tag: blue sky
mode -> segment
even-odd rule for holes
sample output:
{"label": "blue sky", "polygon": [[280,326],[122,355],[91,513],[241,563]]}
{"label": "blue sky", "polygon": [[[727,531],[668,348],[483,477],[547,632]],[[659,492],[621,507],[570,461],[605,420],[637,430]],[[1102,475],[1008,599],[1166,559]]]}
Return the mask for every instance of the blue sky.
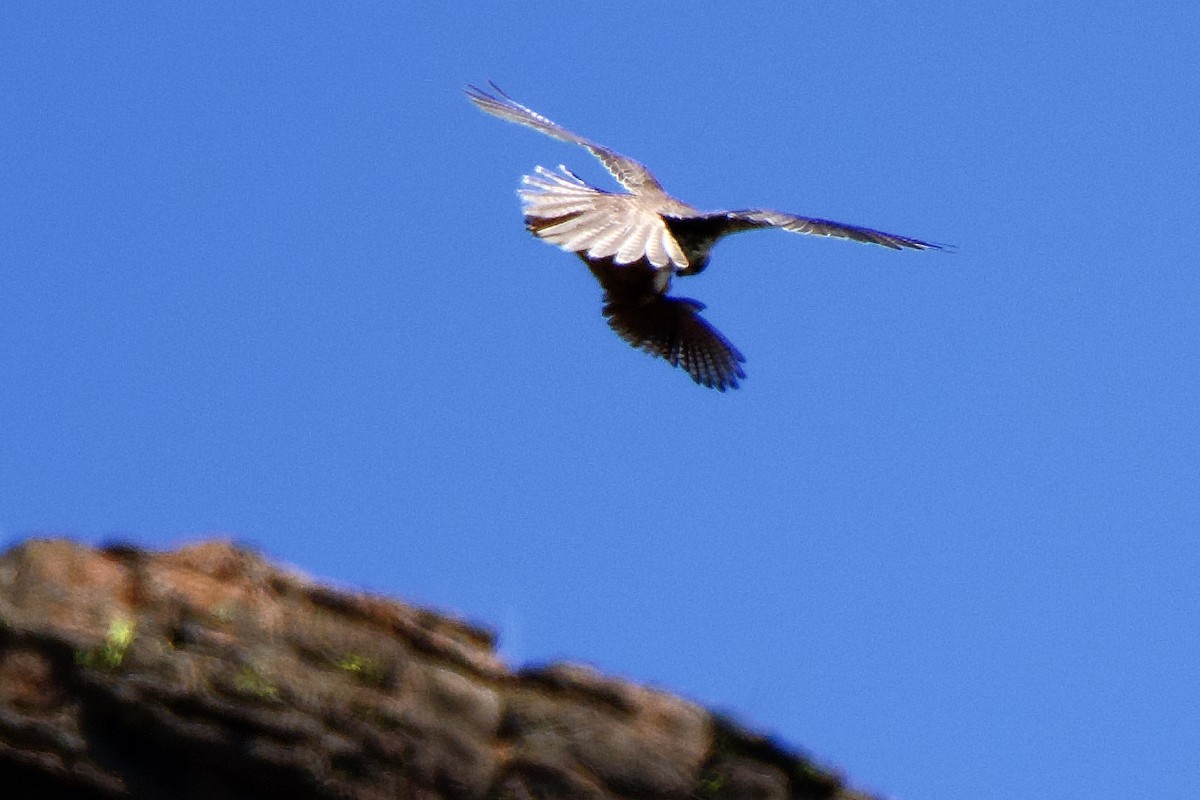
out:
{"label": "blue sky", "polygon": [[[831,7],[748,1],[725,13],[691,3],[520,3],[470,11],[404,3],[306,4],[26,4],[7,9],[0,30],[0,540],[50,533],[163,547],[221,533],[318,576],[461,613],[494,626],[513,664],[567,657],[687,695],[810,750],[868,789],[906,798],[1197,796],[1200,729],[1200,423],[1200,282],[1194,250],[1200,216],[1200,68],[1193,42],[1200,15],[1194,4],[858,3]],[[598,288],[578,260],[524,233],[514,188],[532,166],[565,163],[594,182],[608,180],[587,153],[479,113],[459,89],[489,79],[551,118],[650,165],[670,192],[700,207],[773,207],[958,245],[957,254],[902,252],[768,231],[721,242],[708,272],[677,284],[748,357],[743,388],[721,396],[619,341],[601,320]]]}

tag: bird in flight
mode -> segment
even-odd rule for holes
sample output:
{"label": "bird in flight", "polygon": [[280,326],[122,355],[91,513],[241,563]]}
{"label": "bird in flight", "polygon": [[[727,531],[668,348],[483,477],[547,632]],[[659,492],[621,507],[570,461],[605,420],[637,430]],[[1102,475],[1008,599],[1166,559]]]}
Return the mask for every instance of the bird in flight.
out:
{"label": "bird in flight", "polygon": [[521,198],[527,228],[538,237],[581,257],[605,291],[603,313],[613,330],[628,343],[687,371],[695,383],[724,392],[745,379],[743,354],[698,313],[706,307],[699,301],[667,294],[673,276],[691,276],[707,268],[711,247],[725,235],[753,229],[771,228],[869,243],[895,249],[945,249],[942,245],[862,227],[764,209],[703,212],[669,195],[645,165],[570,131],[516,101],[491,82],[492,94],[472,85],[465,90],[469,99],[484,112],[589,150],[626,190],[622,192],[604,191],[585,182],[563,165],[556,172],[539,166],[522,180]]}

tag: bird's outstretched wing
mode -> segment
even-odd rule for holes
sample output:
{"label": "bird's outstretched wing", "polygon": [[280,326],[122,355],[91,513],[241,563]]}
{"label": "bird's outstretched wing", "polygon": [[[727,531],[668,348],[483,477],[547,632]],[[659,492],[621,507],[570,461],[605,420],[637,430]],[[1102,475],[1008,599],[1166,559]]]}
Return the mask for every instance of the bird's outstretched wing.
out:
{"label": "bird's outstretched wing", "polygon": [[706,307],[698,301],[661,294],[652,288],[652,273],[634,266],[615,266],[611,259],[591,259],[581,256],[605,289],[603,313],[612,329],[629,344],[684,369],[697,384],[723,391],[737,387],[745,375],[741,365],[746,359],[728,340],[698,313]]}
{"label": "bird's outstretched wing", "polygon": [[771,227],[797,233],[846,239],[879,245],[893,249],[936,250],[946,250],[947,246],[858,226],[822,219],[804,217],[766,209],[724,211],[676,219],[669,219],[669,225],[674,229],[677,225],[681,228],[692,226],[713,231],[719,236],[746,230]]}
{"label": "bird's outstretched wing", "polygon": [[632,303],[623,298],[613,298],[610,294],[602,311],[610,325],[628,344],[685,369],[697,384],[723,391],[737,387],[746,374],[740,366],[745,360],[740,352],[698,313],[705,306],[691,299],[657,295],[645,297],[644,302]]}
{"label": "bird's outstretched wing", "polygon": [[630,191],[636,194],[665,194],[663,188],[648,169],[640,163],[572,132],[514,100],[493,83],[489,83],[495,94],[491,94],[471,85],[465,91],[469,99],[482,110],[507,121],[527,126],[544,134],[562,141],[582,146],[592,153],[618,181]]}
{"label": "bird's outstretched wing", "polygon": [[656,269],[688,267],[688,260],[660,215],[646,208],[641,197],[629,194],[605,192],[590,186],[563,166],[558,173],[537,166],[536,174],[522,179],[526,187],[518,191],[524,206],[527,226],[535,235],[564,249],[594,259],[612,258],[616,264],[627,264],[644,259]]}

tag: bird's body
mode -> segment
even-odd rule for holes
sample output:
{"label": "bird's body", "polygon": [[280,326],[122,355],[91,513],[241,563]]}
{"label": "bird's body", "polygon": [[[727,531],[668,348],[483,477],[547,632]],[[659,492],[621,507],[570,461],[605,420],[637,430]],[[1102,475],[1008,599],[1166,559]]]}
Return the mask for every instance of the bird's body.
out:
{"label": "bird's body", "polygon": [[540,167],[523,179],[522,198],[527,228],[540,238],[578,255],[598,279],[605,293],[604,313],[613,329],[630,344],[686,369],[696,383],[721,390],[737,387],[739,379],[744,378],[742,354],[696,312],[705,307],[695,300],[666,296],[673,276],[694,276],[708,265],[711,247],[724,236],[741,231],[771,227],[797,232],[855,240],[897,249],[940,249],[940,245],[866,228],[763,209],[703,212],[669,195],[644,165],[577,135],[509,98],[493,84],[495,95],[470,86],[467,97],[485,112],[590,150],[627,191],[609,192],[590,185],[562,165],[557,172]]}

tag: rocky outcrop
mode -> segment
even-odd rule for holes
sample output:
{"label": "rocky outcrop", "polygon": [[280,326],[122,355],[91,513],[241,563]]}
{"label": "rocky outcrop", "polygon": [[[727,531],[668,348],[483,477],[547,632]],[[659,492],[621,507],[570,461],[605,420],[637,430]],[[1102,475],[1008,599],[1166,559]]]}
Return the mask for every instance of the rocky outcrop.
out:
{"label": "rocky outcrop", "polygon": [[479,627],[382,597],[331,589],[226,542],[209,542],[161,554],[121,546],[93,549],[65,540],[36,540],[0,555],[0,786],[13,798],[169,798],[173,800],[240,798],[476,798],[520,800],[539,798],[762,798],[866,798],[808,759],[672,695],[603,676],[588,668],[561,664],[512,672],[496,657],[492,635]]}

